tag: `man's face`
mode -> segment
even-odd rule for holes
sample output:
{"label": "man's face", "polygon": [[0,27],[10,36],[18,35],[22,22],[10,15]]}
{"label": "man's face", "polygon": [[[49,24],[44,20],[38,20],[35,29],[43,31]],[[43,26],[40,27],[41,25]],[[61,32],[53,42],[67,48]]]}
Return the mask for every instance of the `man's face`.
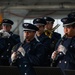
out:
{"label": "man's face", "polygon": [[10,31],[12,27],[11,25],[7,26],[8,25],[2,25],[2,27],[5,31],[10,32]]}
{"label": "man's face", "polygon": [[39,34],[42,34],[44,31],[44,26],[42,25],[38,25],[36,26],[40,29],[35,33]]}
{"label": "man's face", "polygon": [[45,29],[52,30],[53,26],[53,24],[52,23],[48,23],[45,25]]}
{"label": "man's face", "polygon": [[64,27],[64,33],[67,34],[68,37],[72,37],[75,36],[75,28],[74,28],[71,26],[68,26]]}
{"label": "man's face", "polygon": [[31,41],[34,37],[36,32],[32,31],[24,31],[24,37],[27,41]]}

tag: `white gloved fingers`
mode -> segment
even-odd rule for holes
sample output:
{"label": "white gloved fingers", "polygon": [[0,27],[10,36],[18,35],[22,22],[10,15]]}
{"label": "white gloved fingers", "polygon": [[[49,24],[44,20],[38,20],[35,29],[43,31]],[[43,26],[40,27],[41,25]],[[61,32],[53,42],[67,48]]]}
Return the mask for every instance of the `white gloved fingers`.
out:
{"label": "white gloved fingers", "polygon": [[54,60],[56,57],[58,53],[58,51],[54,51],[51,56],[52,59]]}
{"label": "white gloved fingers", "polygon": [[4,32],[3,35],[3,37],[10,37],[10,34],[8,32]]}
{"label": "white gloved fingers", "polygon": [[2,30],[4,29],[0,30],[0,36],[4,38],[10,37],[10,34],[4,30]]}
{"label": "white gloved fingers", "polygon": [[17,59],[17,55],[16,52],[13,52],[11,56],[11,60],[12,62]]}
{"label": "white gloved fingers", "polygon": [[25,51],[23,47],[19,47],[18,50],[22,55],[23,56],[25,56]]}
{"label": "white gloved fingers", "polygon": [[67,51],[67,50],[63,45],[59,45],[58,50],[58,51],[63,53],[65,55]]}

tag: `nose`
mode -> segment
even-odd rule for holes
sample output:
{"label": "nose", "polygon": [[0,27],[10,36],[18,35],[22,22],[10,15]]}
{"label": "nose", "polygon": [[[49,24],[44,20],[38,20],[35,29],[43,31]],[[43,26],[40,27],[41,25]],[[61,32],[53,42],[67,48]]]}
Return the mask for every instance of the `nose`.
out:
{"label": "nose", "polygon": [[64,29],[67,33],[68,30],[67,27],[64,27]]}
{"label": "nose", "polygon": [[24,34],[26,36],[30,33],[27,31],[25,31]]}

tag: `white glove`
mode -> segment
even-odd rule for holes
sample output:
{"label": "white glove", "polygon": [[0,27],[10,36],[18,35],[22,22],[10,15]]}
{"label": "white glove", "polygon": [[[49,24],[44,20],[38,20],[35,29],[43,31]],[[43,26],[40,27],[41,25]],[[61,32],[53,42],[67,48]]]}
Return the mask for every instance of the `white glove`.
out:
{"label": "white glove", "polygon": [[12,53],[11,58],[11,60],[12,62],[18,58],[18,54],[20,54],[21,52],[22,56],[25,56],[25,49],[24,51],[23,47],[19,47],[17,51]]}
{"label": "white glove", "polygon": [[11,36],[10,35],[10,34],[4,30],[2,30],[4,29],[0,30],[0,37],[6,38]]}
{"label": "white glove", "polygon": [[11,56],[11,60],[12,62],[17,59],[17,55],[16,52],[13,52]]}
{"label": "white glove", "polygon": [[59,52],[57,50],[53,52],[51,56],[51,59],[55,60]]}
{"label": "white glove", "polygon": [[24,48],[20,46],[18,49],[18,51],[23,55],[21,56],[25,56],[25,52]]}
{"label": "white glove", "polygon": [[57,48],[58,52],[61,52],[65,55],[67,51],[67,50],[63,45],[59,45],[58,50]]}

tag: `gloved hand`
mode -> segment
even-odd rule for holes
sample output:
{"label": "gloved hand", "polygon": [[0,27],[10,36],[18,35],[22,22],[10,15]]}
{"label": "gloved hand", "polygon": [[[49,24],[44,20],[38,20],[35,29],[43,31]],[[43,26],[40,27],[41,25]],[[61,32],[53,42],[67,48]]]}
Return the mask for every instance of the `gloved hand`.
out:
{"label": "gloved hand", "polygon": [[25,56],[25,49],[24,51],[23,47],[19,47],[17,51],[12,53],[11,58],[11,60],[12,62],[18,58],[20,54],[23,56]]}
{"label": "gloved hand", "polygon": [[67,51],[67,50],[63,45],[59,45],[58,50],[57,48],[58,52],[61,52],[65,55]]}
{"label": "gloved hand", "polygon": [[51,59],[55,60],[56,59],[59,52],[57,50],[53,52],[51,56]]}
{"label": "gloved hand", "polygon": [[24,51],[23,47],[19,47],[18,49],[18,53],[19,52],[23,55],[21,56],[25,56],[25,49]]}
{"label": "gloved hand", "polygon": [[18,58],[17,55],[16,51],[15,53],[14,51],[11,56],[11,60],[12,62]]}
{"label": "gloved hand", "polygon": [[4,29],[0,30],[0,37],[5,38],[11,37],[10,36],[10,34],[4,30],[2,30]]}
{"label": "gloved hand", "polygon": [[51,58],[54,60],[58,58],[59,56],[64,55],[66,54],[67,50],[63,45],[59,45],[56,51],[53,52]]}

